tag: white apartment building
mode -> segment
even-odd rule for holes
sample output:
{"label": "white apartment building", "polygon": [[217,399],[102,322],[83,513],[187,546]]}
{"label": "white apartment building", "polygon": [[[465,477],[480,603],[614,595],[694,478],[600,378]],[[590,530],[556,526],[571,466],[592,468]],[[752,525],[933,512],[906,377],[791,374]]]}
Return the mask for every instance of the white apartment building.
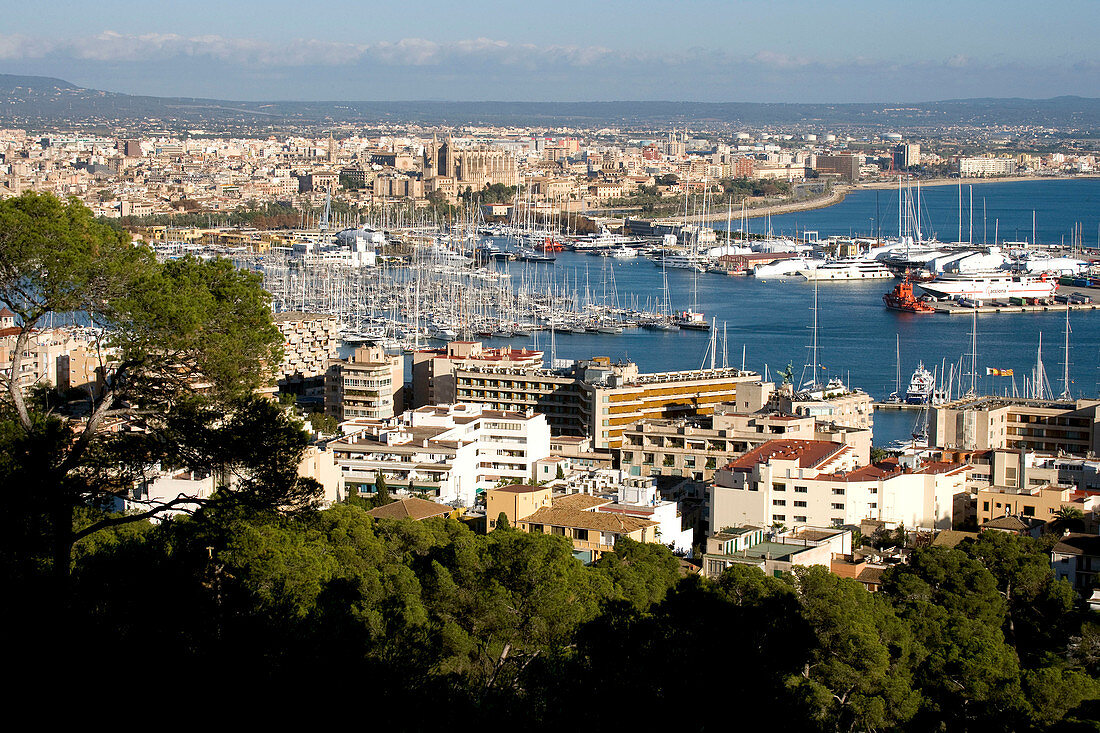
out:
{"label": "white apartment building", "polygon": [[550,454],[550,431],[544,415],[532,412],[490,410],[475,402],[424,407],[404,412],[400,417],[385,421],[353,421],[344,427],[348,434],[329,445],[343,471],[346,483],[362,491],[373,491],[376,477],[380,471],[389,487],[434,494],[441,503],[472,507],[478,495],[502,482],[531,481],[535,463]]}
{"label": "white apartment building", "polygon": [[[91,332],[80,328],[68,327],[66,328],[38,329],[31,331],[22,351],[17,380],[24,389],[39,385],[59,386],[58,362],[77,350],[84,350],[93,341]],[[14,361],[15,349],[20,329],[15,323],[15,315],[4,307],[0,312],[0,375],[6,379]]]}
{"label": "white apartment building", "polygon": [[1003,157],[965,157],[959,159],[959,172],[961,177],[975,177],[1009,175],[1015,174],[1017,165],[1015,158]]}
{"label": "white apartment building", "polygon": [[734,526],[810,525],[823,526],[858,525],[863,519],[877,519],[910,527],[951,529],[955,495],[966,491],[967,465],[951,463],[933,463],[906,468],[896,464],[860,466],[854,448],[838,443],[814,440],[776,440],[764,444],[716,472],[710,500],[710,530],[715,531]]}

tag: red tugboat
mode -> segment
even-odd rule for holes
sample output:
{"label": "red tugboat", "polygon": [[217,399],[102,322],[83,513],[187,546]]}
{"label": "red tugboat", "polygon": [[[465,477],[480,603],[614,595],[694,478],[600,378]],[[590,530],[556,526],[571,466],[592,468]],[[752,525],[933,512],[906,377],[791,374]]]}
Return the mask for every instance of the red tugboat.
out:
{"label": "red tugboat", "polygon": [[553,252],[559,252],[563,251],[563,247],[560,242],[548,237],[544,239],[544,242],[535,246],[535,249],[539,251],[548,253]]}
{"label": "red tugboat", "polygon": [[890,292],[883,295],[883,300],[886,307],[890,309],[911,313],[931,313],[935,311],[934,307],[914,296],[912,283],[907,272],[905,278]]}

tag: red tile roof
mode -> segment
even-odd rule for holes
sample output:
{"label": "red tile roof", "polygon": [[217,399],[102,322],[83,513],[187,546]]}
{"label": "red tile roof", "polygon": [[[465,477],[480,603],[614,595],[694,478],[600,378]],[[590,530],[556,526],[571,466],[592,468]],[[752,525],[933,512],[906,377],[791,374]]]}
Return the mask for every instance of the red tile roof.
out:
{"label": "red tile roof", "polygon": [[769,441],[747,453],[729,464],[727,468],[731,470],[745,470],[774,459],[787,460],[797,460],[800,468],[814,468],[843,451],[847,450],[847,446],[836,442],[815,440],[782,439]]}
{"label": "red tile roof", "polygon": [[820,480],[830,480],[843,482],[864,481],[871,481],[888,478],[897,475],[901,472],[888,466],[874,465],[869,465],[860,467],[848,472],[842,473],[820,474],[815,477]]}

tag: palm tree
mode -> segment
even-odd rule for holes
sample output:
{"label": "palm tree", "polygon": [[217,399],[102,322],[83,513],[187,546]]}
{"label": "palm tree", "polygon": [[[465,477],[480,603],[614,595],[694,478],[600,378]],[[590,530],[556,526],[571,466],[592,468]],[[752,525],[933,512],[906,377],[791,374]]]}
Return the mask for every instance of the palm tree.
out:
{"label": "palm tree", "polygon": [[1064,520],[1076,519],[1079,520],[1084,519],[1084,513],[1080,508],[1068,506],[1061,506],[1055,514],[1057,518]]}

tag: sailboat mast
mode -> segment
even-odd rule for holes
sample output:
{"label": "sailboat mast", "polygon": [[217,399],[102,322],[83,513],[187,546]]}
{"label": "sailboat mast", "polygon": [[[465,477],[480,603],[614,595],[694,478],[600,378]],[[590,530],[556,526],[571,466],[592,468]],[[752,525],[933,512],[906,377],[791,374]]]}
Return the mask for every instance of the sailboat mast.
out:
{"label": "sailboat mast", "polygon": [[817,386],[818,354],[818,280],[815,279],[813,310],[813,329],[812,352],[812,367],[813,371],[812,386]]}
{"label": "sailboat mast", "polygon": [[1069,335],[1070,331],[1069,316],[1070,309],[1067,302],[1066,311],[1066,319],[1064,339],[1063,385],[1063,390],[1060,398],[1064,400],[1072,400],[1069,385]]}
{"label": "sailboat mast", "polygon": [[974,309],[972,317],[971,348],[971,362],[970,385],[969,394],[973,395],[976,394],[976,378],[977,374],[976,359],[976,321],[977,309]]}

